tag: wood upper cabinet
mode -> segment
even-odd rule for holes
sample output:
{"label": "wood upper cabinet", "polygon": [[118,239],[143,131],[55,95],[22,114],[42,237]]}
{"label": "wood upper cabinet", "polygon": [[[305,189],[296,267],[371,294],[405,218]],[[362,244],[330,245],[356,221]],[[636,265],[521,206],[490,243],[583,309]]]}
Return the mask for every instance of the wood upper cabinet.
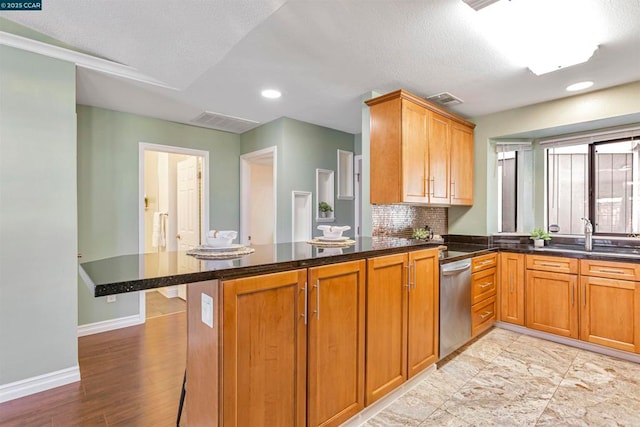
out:
{"label": "wood upper cabinet", "polygon": [[577,275],[544,271],[526,270],[526,327],[571,338],[578,338],[578,302]]}
{"label": "wood upper cabinet", "polygon": [[451,195],[450,166],[450,150],[451,128],[451,121],[442,115],[432,112],[429,117],[428,160],[428,173],[429,203],[446,205],[450,203]]}
{"label": "wood upper cabinet", "polygon": [[524,326],[525,322],[525,309],[524,305],[525,301],[525,254],[520,254],[504,252],[500,254],[500,271],[499,278],[500,284],[499,288],[500,302],[500,320],[504,322],[512,323],[517,325]]}
{"label": "wood upper cabinet", "polygon": [[474,196],[473,193],[474,189],[473,185],[474,177],[474,138],[473,127],[454,122],[451,126],[451,157],[450,161],[451,187],[451,205],[456,205],[469,206],[473,205]]}
{"label": "wood upper cabinet", "polygon": [[[370,138],[371,158],[370,195],[372,204],[408,203],[445,205],[471,205],[473,201],[473,129],[475,125],[443,109],[439,106],[402,90],[400,90],[365,102],[370,106]],[[454,177],[459,181],[453,186]],[[457,196],[453,197],[453,191],[457,191]]]}
{"label": "wood upper cabinet", "polygon": [[307,271],[303,269],[286,272],[239,279],[223,282],[222,377],[222,418],[224,426],[247,426],[270,425],[304,426],[306,422],[306,368],[307,328],[305,324],[305,286]]}
{"label": "wood upper cabinet", "polygon": [[[364,380],[365,286],[366,260],[357,261],[310,268],[308,272],[308,402],[307,406],[308,426],[338,426],[364,408]],[[288,424],[260,424],[264,425],[290,425]]]}
{"label": "wood upper cabinet", "polygon": [[429,249],[410,253],[378,257],[367,260],[367,279],[366,360],[366,405],[371,404],[402,384],[406,380],[437,361],[438,348],[439,288],[439,262],[437,249]]}

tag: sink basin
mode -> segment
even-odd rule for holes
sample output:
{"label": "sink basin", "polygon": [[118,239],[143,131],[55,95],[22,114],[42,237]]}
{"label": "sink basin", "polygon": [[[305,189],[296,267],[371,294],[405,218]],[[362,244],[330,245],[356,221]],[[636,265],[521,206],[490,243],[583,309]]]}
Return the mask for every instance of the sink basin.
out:
{"label": "sink basin", "polygon": [[572,253],[588,255],[603,256],[615,258],[623,258],[640,259],[640,253],[621,252],[605,251],[587,251],[579,249],[562,248],[550,247],[543,247],[541,248],[535,248],[535,252],[548,252],[561,254],[566,253]]}

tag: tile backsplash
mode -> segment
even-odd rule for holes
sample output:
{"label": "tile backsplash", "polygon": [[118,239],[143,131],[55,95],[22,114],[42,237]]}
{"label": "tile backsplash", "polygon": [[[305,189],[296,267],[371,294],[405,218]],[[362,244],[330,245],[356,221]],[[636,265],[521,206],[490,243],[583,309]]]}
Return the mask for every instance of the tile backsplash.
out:
{"label": "tile backsplash", "polygon": [[448,209],[444,207],[432,207],[405,205],[372,205],[372,226],[373,224],[372,236],[379,236],[410,238],[414,228],[423,227],[427,225],[433,230],[435,234],[443,235],[447,234],[448,214]]}

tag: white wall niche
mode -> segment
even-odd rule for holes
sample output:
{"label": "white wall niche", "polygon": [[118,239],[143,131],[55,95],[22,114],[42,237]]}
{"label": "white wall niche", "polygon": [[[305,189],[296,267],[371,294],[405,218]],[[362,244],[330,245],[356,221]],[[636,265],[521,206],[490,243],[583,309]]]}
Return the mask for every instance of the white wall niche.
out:
{"label": "white wall niche", "polygon": [[354,200],[354,156],[353,152],[337,149],[337,174],[338,178],[337,191],[337,200]]}
{"label": "white wall niche", "polygon": [[[325,169],[316,169],[316,200],[315,209],[317,222],[334,222],[335,220],[334,177],[334,171]],[[327,202],[333,210],[325,216],[320,212],[319,205],[322,202]]]}
{"label": "white wall niche", "polygon": [[312,216],[313,212],[312,205],[312,192],[296,191],[292,191],[292,242],[304,242],[312,239]]}

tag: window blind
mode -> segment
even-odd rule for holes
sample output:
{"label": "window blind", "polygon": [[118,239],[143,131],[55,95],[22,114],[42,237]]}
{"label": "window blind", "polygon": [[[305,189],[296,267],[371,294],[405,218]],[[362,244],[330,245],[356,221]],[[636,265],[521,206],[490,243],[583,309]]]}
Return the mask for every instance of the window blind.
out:
{"label": "window blind", "polygon": [[640,123],[635,125],[588,132],[547,138],[543,138],[537,141],[540,146],[545,148],[560,147],[575,145],[588,144],[599,142],[622,139],[629,139],[640,138]]}

